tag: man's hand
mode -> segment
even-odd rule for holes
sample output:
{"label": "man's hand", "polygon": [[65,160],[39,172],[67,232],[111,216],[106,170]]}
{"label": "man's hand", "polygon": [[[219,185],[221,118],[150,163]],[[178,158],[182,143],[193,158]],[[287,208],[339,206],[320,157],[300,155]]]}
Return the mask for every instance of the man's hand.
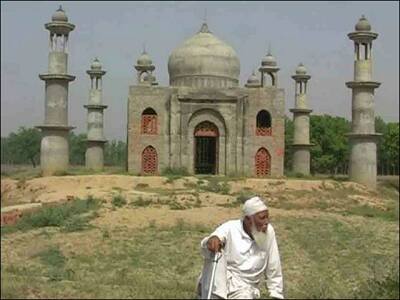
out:
{"label": "man's hand", "polygon": [[220,251],[223,246],[223,244],[217,236],[213,236],[209,238],[207,242],[207,246],[208,250],[215,253],[215,252]]}

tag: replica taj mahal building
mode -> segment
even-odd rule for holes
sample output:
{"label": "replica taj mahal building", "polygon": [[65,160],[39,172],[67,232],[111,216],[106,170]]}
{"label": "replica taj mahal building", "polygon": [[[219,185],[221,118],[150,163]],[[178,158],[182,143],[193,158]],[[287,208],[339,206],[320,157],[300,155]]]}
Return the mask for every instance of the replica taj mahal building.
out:
{"label": "replica taj mahal building", "polygon": [[127,165],[128,171],[137,172],[144,174],[158,174],[165,168],[186,168],[190,174],[240,174],[250,176],[283,175],[284,155],[284,90],[277,87],[277,73],[279,69],[275,58],[269,53],[261,62],[259,79],[253,72],[244,88],[239,86],[240,62],[233,48],[215,36],[204,23],[199,31],[171,53],[168,63],[169,80],[170,86],[162,87],[158,85],[153,74],[155,67],[146,51],[139,58],[135,67],[137,71],[137,83],[130,87],[128,100]]}
{"label": "replica taj mahal building", "polygon": [[[136,84],[129,87],[127,109],[127,171],[133,174],[157,175],[168,169],[185,169],[191,174],[240,175],[250,177],[282,176],[284,172],[285,103],[284,89],[278,87],[278,61],[269,53],[261,59],[258,76],[253,72],[244,87],[239,87],[240,61],[233,48],[215,36],[204,22],[199,31],[172,52],[168,59],[169,87],[159,86],[153,73],[155,68],[149,55],[144,51],[136,62]],[[68,59],[69,35],[76,27],[69,22],[64,10],[60,7],[45,26],[49,33],[48,71],[38,76],[45,82],[45,111],[44,122],[38,126],[42,131],[41,150],[41,168],[43,177],[66,171],[69,165],[69,151],[68,132],[75,127],[68,125],[68,95],[69,83],[75,80],[75,76],[68,74]],[[348,36],[354,43],[354,80],[345,83],[352,91],[352,128],[348,135],[350,148],[349,171],[350,180],[376,188],[376,147],[380,134],[375,132],[375,114],[374,91],[381,84],[372,79],[372,41],[379,37],[363,15]],[[107,141],[103,132],[104,110],[108,107],[102,103],[102,81],[105,73],[100,62],[96,57],[87,73],[90,78],[90,84],[88,104],[83,106],[87,109],[87,136],[86,167],[93,170],[102,170],[104,165],[104,145]],[[300,63],[292,77],[295,82],[295,101],[292,109],[294,130],[292,147],[293,153],[292,172],[310,175],[310,115],[312,111],[308,106],[307,87],[310,76]]]}

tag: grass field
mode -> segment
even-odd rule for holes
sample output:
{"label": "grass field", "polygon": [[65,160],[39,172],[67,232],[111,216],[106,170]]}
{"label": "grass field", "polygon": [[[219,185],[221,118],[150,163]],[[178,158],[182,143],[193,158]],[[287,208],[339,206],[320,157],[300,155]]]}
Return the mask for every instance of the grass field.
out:
{"label": "grass field", "polygon": [[[183,206],[178,209],[169,203],[142,196],[133,200],[119,198],[118,189],[114,188],[117,196],[107,203],[101,199],[88,198],[54,207],[45,208],[31,216],[25,216],[18,225],[1,228],[1,298],[194,298],[196,281],[202,266],[199,245],[200,240],[211,232],[215,226],[201,221],[207,218],[211,208],[238,217],[240,213],[240,203],[225,206],[204,207],[204,204]],[[362,197],[356,191],[342,187],[339,181],[337,187],[316,191],[288,191],[270,203],[271,222],[275,228],[282,262],[284,279],[284,293],[286,298],[386,298],[399,299],[399,208],[398,189],[390,184],[381,184],[377,192],[368,192],[372,195],[379,195],[380,202],[368,205],[354,196]],[[215,195],[224,195],[227,191],[223,184],[207,183],[207,179],[203,179],[205,188],[192,192],[193,200],[214,189]],[[138,218],[143,214],[149,217],[136,226],[130,226],[129,218]],[[168,197],[171,191],[142,186],[141,190],[148,189]],[[175,219],[166,226],[164,220],[174,214]],[[262,298],[268,298],[267,290],[262,284]],[[100,221],[108,217],[113,223]],[[215,224],[226,221],[220,218]]]}

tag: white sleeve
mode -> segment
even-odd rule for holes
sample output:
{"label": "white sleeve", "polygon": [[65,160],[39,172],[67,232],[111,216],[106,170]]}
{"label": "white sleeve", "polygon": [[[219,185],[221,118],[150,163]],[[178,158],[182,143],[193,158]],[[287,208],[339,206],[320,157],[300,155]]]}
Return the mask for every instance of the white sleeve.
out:
{"label": "white sleeve", "polygon": [[267,267],[265,271],[266,278],[266,282],[270,297],[281,299],[283,299],[283,279],[280,260],[279,252],[274,230],[272,226],[268,226],[272,228],[269,233],[270,235],[270,245],[269,249]]}
{"label": "white sleeve", "polygon": [[230,227],[229,222],[227,222],[217,227],[215,231],[208,236],[203,239],[200,244],[203,255],[204,253],[205,255],[204,250],[209,250],[207,249],[207,245],[208,239],[212,236],[216,236],[220,239],[222,243],[226,243],[227,238],[229,233]]}

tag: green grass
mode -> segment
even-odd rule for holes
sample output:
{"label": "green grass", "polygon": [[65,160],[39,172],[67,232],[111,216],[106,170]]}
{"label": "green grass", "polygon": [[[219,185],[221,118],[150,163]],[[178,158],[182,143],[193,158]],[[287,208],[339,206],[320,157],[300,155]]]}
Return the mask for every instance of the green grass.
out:
{"label": "green grass", "polygon": [[[36,291],[39,298],[81,297],[86,298],[154,298],[162,299],[171,298],[191,299],[195,297],[195,284],[202,266],[202,260],[199,250],[199,242],[214,229],[200,224],[190,224],[179,219],[174,226],[158,226],[154,220],[148,226],[138,230],[123,228],[111,230],[92,229],[99,231],[98,238],[92,241],[93,247],[90,253],[82,252],[78,254],[62,253],[53,240],[51,246],[35,256],[40,265],[20,263],[20,265],[7,260],[2,268],[2,298],[26,297],[32,289]],[[322,216],[318,218],[299,217],[289,217],[273,220],[279,245],[285,283],[285,297],[290,298],[398,298],[398,263],[398,234],[395,229],[399,226],[395,222],[389,223],[366,218],[357,223],[338,220],[332,216]],[[262,298],[268,297],[265,286],[261,284]],[[30,276],[35,273],[43,276]]]}
{"label": "green grass", "polygon": [[100,206],[100,201],[90,196],[86,199],[76,199],[72,201],[55,206],[46,207],[42,208],[37,211],[25,214],[21,218],[15,225],[2,226],[1,231],[1,235],[18,231],[28,231],[37,228],[52,226],[54,227],[58,227],[62,230],[67,232],[84,230],[89,227],[88,221],[97,215],[90,213],[96,211]]}
{"label": "green grass", "polygon": [[188,176],[189,174],[186,168],[185,167],[177,168],[172,168],[168,167],[164,169],[163,169],[161,173],[161,175],[167,177],[166,183],[172,183],[172,182],[185,176]]}

